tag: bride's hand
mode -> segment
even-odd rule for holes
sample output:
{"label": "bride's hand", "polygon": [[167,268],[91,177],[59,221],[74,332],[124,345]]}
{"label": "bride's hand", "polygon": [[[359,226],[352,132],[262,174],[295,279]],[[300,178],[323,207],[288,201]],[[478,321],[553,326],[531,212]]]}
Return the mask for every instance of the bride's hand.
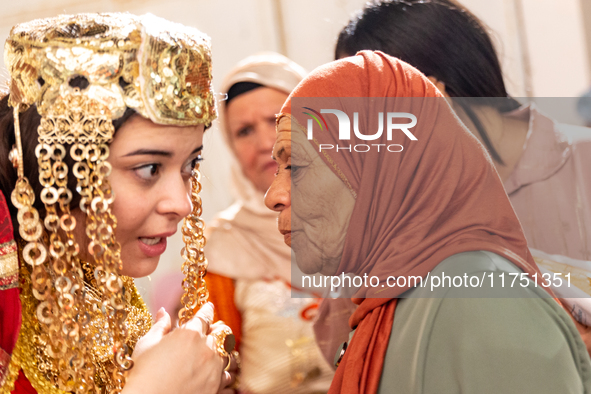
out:
{"label": "bride's hand", "polygon": [[[237,391],[237,378],[239,371],[239,363],[236,357],[239,357],[237,352],[232,351],[230,355],[230,359],[224,357],[224,363],[227,367],[223,377],[222,378],[222,382],[219,389],[218,394],[235,394]],[[211,325],[209,334],[213,334],[221,332],[230,327],[219,321]]]}
{"label": "bride's hand", "polygon": [[230,357],[231,357],[230,362],[230,366],[223,379],[224,379],[220,388],[218,394],[237,394],[238,382],[237,382],[239,371],[239,365],[237,361],[236,357],[233,352]]}
{"label": "bride's hand", "polygon": [[156,322],[150,331],[138,341],[132,357],[135,365],[130,371],[123,393],[128,394],[140,393],[145,394],[170,392],[182,394],[199,394],[215,393],[229,383],[229,374],[222,372],[225,366],[224,361],[215,350],[215,339],[208,335],[210,330],[209,324],[213,319],[213,305],[209,303],[201,308],[194,318],[186,324],[170,332],[170,316],[164,311],[158,313]]}
{"label": "bride's hand", "polygon": [[171,331],[171,320],[170,315],[166,312],[164,308],[160,308],[156,314],[155,321],[148,333],[139,339],[133,352],[133,359],[135,360],[148,350],[155,346],[161,341],[163,337]]}

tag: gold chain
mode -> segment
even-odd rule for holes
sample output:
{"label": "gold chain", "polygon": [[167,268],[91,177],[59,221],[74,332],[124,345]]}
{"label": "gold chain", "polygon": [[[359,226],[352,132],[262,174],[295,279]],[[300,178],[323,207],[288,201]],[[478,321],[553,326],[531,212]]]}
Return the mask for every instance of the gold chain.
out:
{"label": "gold chain", "polygon": [[18,119],[19,106],[15,106],[15,128],[19,158],[19,178],[12,196],[12,202],[18,210],[19,232],[26,244],[23,249],[23,258],[32,268],[31,275],[32,293],[39,302],[36,312],[50,364],[56,368],[50,383],[64,391],[79,393],[95,392],[95,371],[92,361],[88,356],[91,344],[87,332],[90,316],[85,304],[84,278],[78,257],[79,247],[74,238],[76,221],[70,210],[72,194],[67,185],[69,168],[63,161],[68,152],[64,144],[70,144],[69,155],[76,162],[72,171],[77,180],[77,189],[82,197],[80,207],[86,215],[86,234],[90,240],[88,251],[94,261],[94,274],[101,297],[99,310],[105,316],[111,341],[115,368],[111,372],[110,394],[120,393],[124,385],[127,372],[133,365],[131,350],[127,345],[128,331],[125,323],[127,316],[125,305],[123,282],[118,273],[121,268],[120,245],[115,239],[116,220],[110,209],[114,196],[107,178],[111,169],[107,160],[109,153],[108,144],[115,133],[108,108],[83,95],[76,89],[58,98],[41,122],[38,130],[39,142],[36,151],[39,167],[39,180],[43,188],[41,195],[46,211],[44,235],[39,213],[33,207],[34,193],[26,178],[22,174],[22,152]]}
{"label": "gold chain", "polygon": [[[36,317],[36,309],[39,302],[32,294],[31,273],[31,267],[23,266],[20,273],[21,291],[20,297],[22,308],[22,325],[18,340],[13,352],[4,384],[0,389],[0,394],[7,394],[14,390],[14,384],[21,368],[35,390],[40,393],[55,394],[66,394],[53,385],[51,376],[56,374],[57,368],[47,354],[41,324]],[[108,331],[104,329],[106,323],[104,315],[95,305],[100,305],[100,294],[94,286],[96,285],[90,264],[82,263],[85,273],[85,288],[93,290],[92,295],[85,298],[86,309],[91,312],[91,320],[88,331],[89,339],[93,343],[89,355],[95,367],[95,393],[109,392],[112,387],[111,376],[114,367],[112,345]],[[132,278],[122,277],[124,283],[128,313],[128,319],[126,323],[130,332],[128,347],[133,348],[139,339],[146,334],[150,327],[152,318],[136,288]]]}
{"label": "gold chain", "polygon": [[181,300],[183,307],[179,312],[179,324],[184,324],[190,320],[196,313],[207,301],[209,295],[204,278],[208,264],[204,254],[204,248],[206,241],[204,234],[204,222],[201,218],[202,208],[202,201],[199,195],[201,190],[199,164],[196,164],[191,179],[191,194],[192,210],[191,214],[184,219],[182,230],[182,236],[185,246],[181,251],[184,261],[182,267],[182,271],[185,275],[183,282],[184,293]]}
{"label": "gold chain", "polygon": [[[68,392],[84,393],[94,390],[94,368],[88,357],[90,343],[87,339],[86,327],[89,321],[89,315],[84,306],[84,291],[83,278],[78,259],[79,247],[74,238],[75,220],[70,211],[70,205],[72,194],[67,185],[68,175],[68,167],[63,161],[66,155],[66,148],[59,142],[40,136],[36,151],[39,167],[39,180],[43,188],[41,199],[45,205],[46,215],[44,222],[49,239],[49,257],[45,268],[42,264],[39,269],[48,269],[50,277],[54,279],[52,288],[44,286],[42,294],[37,283],[33,283],[33,293],[41,302],[37,310],[37,316],[44,332],[48,355],[55,365],[61,366],[51,380],[62,390]],[[51,120],[41,125],[40,128],[46,127]]]}
{"label": "gold chain", "polygon": [[[78,393],[88,393],[97,391],[94,380],[96,371],[90,357],[88,330],[90,316],[85,298],[84,277],[78,256],[79,247],[74,238],[75,219],[70,210],[72,194],[67,186],[68,168],[63,161],[68,152],[64,144],[70,144],[69,155],[75,162],[72,171],[77,180],[77,189],[81,197],[80,208],[86,215],[86,234],[90,240],[88,251],[94,261],[94,279],[102,299],[93,304],[106,318],[114,355],[109,394],[120,393],[124,385],[127,372],[133,365],[127,339],[129,335],[125,323],[127,315],[123,281],[118,273],[121,268],[120,247],[115,238],[116,220],[110,209],[114,197],[108,178],[111,168],[107,160],[109,154],[108,143],[112,138],[114,131],[107,108],[75,91],[58,100],[42,121],[39,130],[39,144],[36,150],[39,166],[39,181],[44,188],[40,198],[46,207],[45,234],[37,211],[33,208],[34,192],[24,176],[19,178],[12,196],[13,203],[18,209],[19,228],[22,239],[27,242],[23,249],[23,258],[31,267],[31,279],[32,293],[39,302],[36,312],[41,332],[41,342],[46,345],[49,364],[48,371],[54,371],[49,382],[61,390]],[[185,246],[181,252],[185,260],[182,269],[185,276],[183,283],[184,293],[181,299],[183,307],[179,312],[180,324],[187,323],[208,299],[208,292],[204,281],[207,265],[203,250],[205,245],[204,223],[201,218],[202,208],[199,163],[191,176],[192,213],[184,220],[182,231]],[[22,165],[22,148],[19,152],[19,165]],[[15,128],[18,128],[18,113],[15,117]],[[16,133],[20,142],[20,128]],[[91,131],[94,135],[93,139],[88,138]]]}

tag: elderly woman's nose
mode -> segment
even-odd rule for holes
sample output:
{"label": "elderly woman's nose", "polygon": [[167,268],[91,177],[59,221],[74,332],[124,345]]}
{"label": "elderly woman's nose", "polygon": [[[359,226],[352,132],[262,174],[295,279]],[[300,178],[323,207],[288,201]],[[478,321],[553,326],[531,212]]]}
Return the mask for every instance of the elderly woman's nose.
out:
{"label": "elderly woman's nose", "polygon": [[265,196],[265,203],[268,208],[279,213],[291,205],[291,183],[289,177],[281,176],[276,177],[271,186],[267,192]]}

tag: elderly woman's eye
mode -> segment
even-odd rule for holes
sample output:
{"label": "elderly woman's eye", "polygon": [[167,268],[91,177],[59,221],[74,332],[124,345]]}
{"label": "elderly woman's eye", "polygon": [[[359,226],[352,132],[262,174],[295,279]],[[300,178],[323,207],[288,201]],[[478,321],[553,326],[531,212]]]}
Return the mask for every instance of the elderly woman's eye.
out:
{"label": "elderly woman's eye", "polygon": [[293,176],[301,170],[302,168],[301,166],[289,165],[285,167],[287,168],[286,169],[291,171],[292,176]]}
{"label": "elderly woman's eye", "polygon": [[151,164],[144,165],[136,168],[134,170],[137,176],[144,180],[149,180],[157,175],[158,175],[160,168],[160,164],[155,163],[151,163]]}

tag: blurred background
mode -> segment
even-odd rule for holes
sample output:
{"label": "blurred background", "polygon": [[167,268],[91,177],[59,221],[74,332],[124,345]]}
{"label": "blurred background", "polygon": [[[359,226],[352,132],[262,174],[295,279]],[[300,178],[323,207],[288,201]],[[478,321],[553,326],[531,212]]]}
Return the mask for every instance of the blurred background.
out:
{"label": "blurred background", "polygon": [[[218,89],[225,74],[240,60],[251,54],[263,51],[274,51],[284,54],[310,71],[316,67],[333,59],[337,34],[353,14],[365,4],[363,0],[107,0],[0,0],[0,37],[7,37],[12,26],[21,22],[68,13],[93,12],[129,12],[135,14],[152,13],[160,17],[200,29],[212,38],[214,86]],[[515,97],[565,97],[560,108],[556,108],[556,100],[539,100],[538,104],[544,111],[563,122],[586,124],[576,113],[576,100],[591,86],[591,0],[460,0],[464,5],[489,26],[502,64],[509,93]],[[203,183],[204,218],[207,222],[216,213],[233,203],[229,188],[230,155],[216,126],[206,132],[204,160],[202,165]],[[163,274],[180,269],[182,240],[178,234],[172,239],[157,271],[150,277],[136,281],[140,290],[148,299],[154,282]],[[9,76],[1,59],[0,64],[0,82],[4,84]]]}

